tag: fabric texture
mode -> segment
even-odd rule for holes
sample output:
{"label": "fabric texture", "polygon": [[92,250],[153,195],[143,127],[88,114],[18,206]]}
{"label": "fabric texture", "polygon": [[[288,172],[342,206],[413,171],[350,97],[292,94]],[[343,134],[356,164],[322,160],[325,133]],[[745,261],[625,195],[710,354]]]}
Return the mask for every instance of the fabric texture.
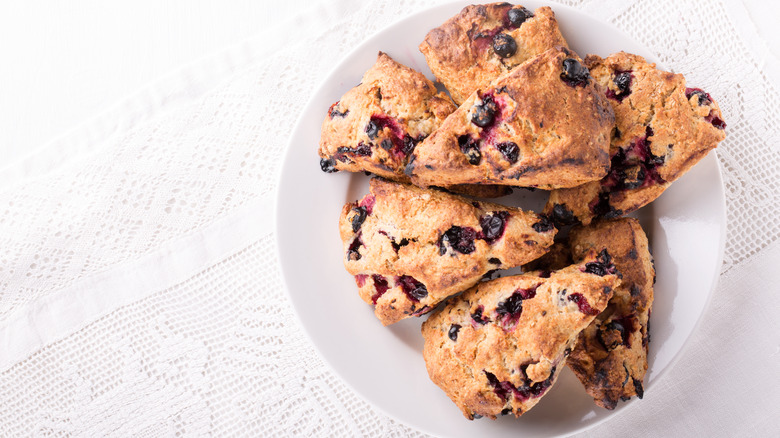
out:
{"label": "fabric texture", "polygon": [[[343,0],[303,8],[296,18],[279,26],[307,29],[302,38],[291,39],[274,29],[193,65],[126,100],[106,114],[47,146],[42,152],[0,171],[0,405],[0,436],[202,435],[231,436],[425,436],[420,432],[385,416],[357,395],[323,363],[301,329],[283,289],[273,226],[273,200],[291,127],[314,90],[339,59],[369,35],[436,2],[417,0],[363,2]],[[780,86],[763,70],[768,54],[755,44],[749,17],[740,2],[610,1],[567,0],[563,2],[618,27],[657,53],[660,62],[717,98],[728,125],[727,138],[717,149],[727,194],[728,236],[720,282],[709,307],[680,360],[643,400],[584,436],[689,436],[768,436],[780,432],[776,406],[780,406],[780,335],[777,264],[780,260],[780,149],[771,139],[780,138]]]}

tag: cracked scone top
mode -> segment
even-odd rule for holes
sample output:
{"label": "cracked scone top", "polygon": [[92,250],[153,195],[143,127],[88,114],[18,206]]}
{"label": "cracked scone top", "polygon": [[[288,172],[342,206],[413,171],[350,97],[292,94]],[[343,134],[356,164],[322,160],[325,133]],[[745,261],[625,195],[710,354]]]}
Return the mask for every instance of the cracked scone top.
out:
{"label": "cracked scone top", "polygon": [[540,7],[533,12],[519,5],[514,6],[508,3],[493,3],[491,4],[466,6],[461,12],[427,34],[419,48],[437,79],[444,84],[455,102],[460,105],[475,91],[483,88],[495,79],[520,64],[552,47],[567,45],[559,30],[553,11],[548,7]]}
{"label": "cracked scone top", "polygon": [[432,314],[422,326],[422,333],[425,339],[423,354],[430,378],[446,393],[468,419],[509,414],[520,416],[533,407],[555,382],[581,330],[588,326],[598,313],[605,308],[614,288],[620,281],[614,265],[604,264],[594,250],[583,262],[552,273],[546,278],[530,275],[510,276],[481,283],[457,297],[451,299],[444,308]]}
{"label": "cracked scone top", "polygon": [[687,171],[725,138],[725,125],[719,107],[709,94],[697,88],[687,88],[684,76],[660,70],[640,56],[620,52],[603,59],[594,55],[586,56],[585,63],[595,80],[600,84],[615,112],[615,125],[610,148],[611,165],[609,173],[599,181],[587,183],[577,187],[552,191],[545,211],[559,224],[579,222],[587,224],[595,217],[616,217],[632,212],[656,199],[669,185]]}
{"label": "cracked scone top", "polygon": [[567,266],[574,260],[580,260],[591,250],[606,250],[622,277],[621,284],[616,287],[607,307],[579,336],[577,344],[566,362],[598,405],[607,409],[614,409],[618,401],[643,396],[643,381],[648,365],[647,360],[649,336],[649,316],[652,308],[655,274],[652,257],[649,251],[647,238],[636,218],[625,218],[596,220],[588,226],[577,226],[570,231],[568,244],[558,241],[544,257],[522,267],[526,270],[535,269],[528,274],[537,274]]}
{"label": "cracked scone top", "polygon": [[473,286],[489,271],[519,266],[541,256],[553,242],[556,231],[547,219],[519,209],[491,203],[474,201],[437,190],[427,190],[374,177],[370,183],[370,193],[358,202],[345,204],[339,223],[346,270],[354,276],[361,297],[365,302],[375,305],[375,314],[385,326],[408,317],[426,313],[445,298]]}
{"label": "cracked scone top", "polygon": [[431,135],[415,148],[406,170],[415,184],[422,186],[449,186],[459,184],[495,184],[547,188],[571,187],[602,178],[608,171],[610,133],[614,124],[614,115],[605,95],[575,54],[567,49],[557,47],[529,60],[484,88],[474,93]]}
{"label": "cracked scone top", "polygon": [[379,52],[376,63],[364,74],[361,83],[343,95],[341,99],[330,107],[322,125],[319,149],[321,169],[326,172],[345,170],[354,172],[367,171],[393,180],[409,181],[404,171],[409,155],[416,145],[433,132],[449,114],[455,110],[454,103],[442,92],[438,92],[433,83],[422,74],[397,62],[383,52]]}

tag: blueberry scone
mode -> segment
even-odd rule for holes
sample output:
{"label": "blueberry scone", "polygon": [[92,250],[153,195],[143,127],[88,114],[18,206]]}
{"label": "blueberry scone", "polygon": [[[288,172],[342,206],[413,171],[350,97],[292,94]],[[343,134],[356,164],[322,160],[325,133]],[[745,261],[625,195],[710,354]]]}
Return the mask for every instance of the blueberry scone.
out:
{"label": "blueberry scone", "polygon": [[622,283],[616,287],[607,307],[580,335],[567,364],[599,406],[613,410],[619,400],[626,400],[635,395],[642,399],[644,377],[646,372],[649,335],[649,316],[652,308],[655,273],[652,257],[649,251],[647,238],[637,219],[625,218],[595,220],[588,226],[576,226],[570,231],[568,242],[556,242],[548,253],[522,268],[530,275],[546,276],[552,270],[560,269],[585,256],[592,250],[603,251],[610,256],[609,262],[615,265],[622,277]]}
{"label": "blueberry scone", "polygon": [[572,255],[575,260],[582,258],[591,250],[605,248],[612,257],[612,261],[622,275],[622,283],[616,288],[607,308],[580,334],[577,344],[569,358],[567,363],[599,406],[613,410],[619,400],[627,400],[633,396],[643,398],[643,381],[648,365],[647,361],[649,334],[648,322],[653,300],[653,287],[655,272],[651,255],[648,249],[648,240],[638,221],[632,218],[594,221],[590,226],[573,228],[569,236]]}
{"label": "blueberry scone", "polygon": [[319,149],[321,169],[326,172],[345,170],[354,172],[366,171],[391,179],[409,181],[403,171],[409,155],[418,143],[431,134],[456,107],[444,92],[438,92],[433,83],[422,74],[397,62],[381,51],[374,66],[365,73],[360,84],[349,91],[330,107],[322,125]]}
{"label": "blueberry scone", "polygon": [[502,2],[483,5],[470,5],[440,26],[430,31],[419,47],[436,78],[444,84],[455,102],[460,105],[476,90],[483,89],[491,82],[527,60],[534,57],[555,46],[567,46],[566,42],[560,32],[553,11],[548,7],[541,7],[532,12],[524,7]]}
{"label": "blueberry scone", "polygon": [[426,313],[445,298],[473,286],[489,271],[519,266],[542,255],[553,242],[556,231],[550,221],[531,212],[491,203],[473,201],[438,190],[427,190],[374,177],[370,183],[370,193],[358,202],[344,205],[339,224],[341,238],[344,244],[344,261],[347,271],[354,276],[362,299],[375,307],[375,314],[385,326],[408,317]]}
{"label": "blueberry scone", "polygon": [[611,164],[609,173],[599,181],[589,182],[578,187],[556,190],[551,193],[545,212],[552,215],[557,224],[576,223],[588,224],[594,217],[618,217],[638,209],[654,200],[674,181],[687,171],[725,138],[725,125],[718,105],[708,93],[696,88],[687,88],[684,75],[661,71],[641,57],[620,51],[604,59],[594,55],[586,56],[585,63],[593,77],[601,86],[615,112],[615,124],[610,147]]}
{"label": "blueberry scone", "polygon": [[486,87],[476,91],[431,135],[415,148],[406,169],[415,184],[422,186],[449,186],[459,184],[495,184],[547,188],[573,187],[588,181],[600,180],[609,170],[609,141],[614,122],[614,115],[605,95],[575,54],[567,49],[558,47],[551,49],[519,66]]}
{"label": "blueberry scone", "polygon": [[531,409],[555,382],[579,335],[606,306],[620,280],[614,265],[607,263],[593,250],[581,263],[550,273],[547,278],[531,275],[509,276],[481,283],[449,301],[446,306],[432,314],[422,326],[422,333],[425,339],[423,354],[430,378],[453,400],[467,419],[512,414],[519,416]]}

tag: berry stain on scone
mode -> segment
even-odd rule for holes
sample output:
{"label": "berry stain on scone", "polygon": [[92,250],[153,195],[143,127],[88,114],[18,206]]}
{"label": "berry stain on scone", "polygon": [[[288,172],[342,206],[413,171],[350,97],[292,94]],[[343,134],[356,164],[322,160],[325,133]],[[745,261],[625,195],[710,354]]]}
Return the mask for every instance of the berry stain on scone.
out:
{"label": "berry stain on scone", "polygon": [[370,183],[370,193],[358,202],[345,204],[339,224],[343,244],[345,268],[354,276],[362,300],[375,306],[375,314],[385,326],[403,319],[427,313],[441,301],[476,284],[490,271],[519,266],[543,255],[553,242],[556,230],[546,218],[520,209],[479,201],[474,201],[437,190],[427,190],[374,177]]}
{"label": "berry stain on scone", "polygon": [[456,103],[460,105],[474,92],[485,87],[491,82],[527,60],[536,56],[553,47],[567,45],[559,30],[553,11],[548,7],[542,7],[532,11],[520,5],[514,6],[508,3],[494,3],[483,5],[470,5],[439,27],[430,31],[419,48],[437,79],[445,85]]}
{"label": "berry stain on scone", "polygon": [[328,173],[343,170],[355,172],[366,171],[394,180],[409,181],[403,171],[409,156],[417,144],[433,132],[449,114],[455,110],[455,106],[445,94],[436,90],[435,85],[422,74],[397,62],[381,51],[374,66],[365,73],[360,84],[349,91],[330,107],[322,125],[319,149],[321,170]]}
{"label": "berry stain on scone", "polygon": [[600,180],[608,171],[610,134],[614,125],[612,108],[599,85],[594,81],[578,56],[566,48],[553,48],[526,62],[472,95],[430,136],[415,148],[406,170],[415,184],[422,186],[449,186],[459,184],[494,184],[546,188],[574,187],[588,181]]}
{"label": "berry stain on scone", "polygon": [[[430,378],[446,393],[468,419],[511,414],[519,417],[537,404],[555,382],[579,335],[606,306],[620,280],[614,265],[601,263],[603,257],[593,251],[580,263],[552,273],[546,278],[530,275],[510,276],[481,283],[449,301],[446,306],[432,314],[422,326],[422,333],[425,340],[423,354]],[[599,265],[598,273],[587,267]]]}
{"label": "berry stain on scone", "polygon": [[576,187],[552,191],[544,213],[551,214],[558,225],[574,222],[588,223],[595,217],[618,217],[633,211],[653,201],[674,181],[691,168],[725,137],[725,124],[717,104],[708,93],[696,88],[687,88],[683,75],[659,70],[639,56],[620,52],[603,59],[592,54],[586,57],[585,63],[594,79],[600,84],[615,112],[615,128],[612,135],[610,150],[610,171],[603,179]]}

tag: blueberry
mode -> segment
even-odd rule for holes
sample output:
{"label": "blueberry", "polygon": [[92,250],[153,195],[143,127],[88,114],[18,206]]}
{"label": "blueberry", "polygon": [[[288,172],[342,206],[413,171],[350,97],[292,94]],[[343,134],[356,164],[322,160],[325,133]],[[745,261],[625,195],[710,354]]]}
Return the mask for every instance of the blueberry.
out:
{"label": "blueberry", "polygon": [[331,173],[338,172],[338,169],[335,168],[336,162],[334,159],[327,159],[321,158],[320,162],[321,170],[326,173]]}
{"label": "blueberry", "polygon": [[519,148],[516,143],[512,142],[503,142],[496,145],[496,146],[501,153],[502,153],[506,160],[513,164],[518,161],[519,153]]}
{"label": "blueberry", "polygon": [[349,113],[348,109],[342,112],[337,109],[339,102],[335,102],[337,103],[332,104],[328,112],[330,118],[337,117],[341,117],[341,118],[345,117]]}
{"label": "blueberry", "polygon": [[474,229],[467,227],[452,226],[439,238],[440,255],[444,255],[447,251],[447,246],[451,246],[454,250],[464,254],[471,254],[475,249],[474,240],[476,237],[476,233]]}
{"label": "blueberry", "polygon": [[471,122],[478,126],[484,128],[491,125],[493,122],[498,108],[496,104],[493,100],[492,96],[487,96],[482,99],[482,103],[474,106]]}
{"label": "blueberry", "polygon": [[622,95],[626,95],[630,93],[630,87],[632,80],[632,75],[630,71],[624,71],[617,74],[613,80],[618,89]]}
{"label": "blueberry", "polygon": [[361,255],[359,251],[360,246],[362,246],[362,242],[360,238],[360,234],[358,234],[353,240],[348,248],[347,255],[347,261],[356,261],[361,259]]}
{"label": "blueberry", "polygon": [[590,77],[588,69],[581,65],[579,61],[573,58],[566,58],[562,63],[563,72],[561,74],[561,79],[569,85],[573,87],[586,85]]}
{"label": "blueberry", "polygon": [[554,204],[552,212],[552,219],[555,224],[564,225],[571,225],[580,222],[578,218],[576,218],[572,210],[568,209],[565,205],[559,204]]}
{"label": "blueberry", "polygon": [[358,143],[358,147],[354,149],[354,151],[355,155],[360,156],[371,156],[372,154],[371,145],[369,144],[363,143],[362,141]]}
{"label": "blueberry", "polygon": [[631,94],[630,86],[631,86],[633,76],[631,70],[627,71],[615,71],[615,76],[613,77],[613,81],[618,90],[617,92],[611,89],[606,89],[606,97],[622,102],[624,98]]}
{"label": "blueberry", "polygon": [[686,98],[690,99],[694,95],[698,96],[698,103],[700,106],[704,105],[708,105],[712,103],[710,95],[702,90],[698,88],[686,88],[685,92]]}
{"label": "blueberry", "polygon": [[481,161],[481,153],[479,149],[479,141],[474,139],[467,135],[462,135],[458,137],[458,143],[462,152],[466,155],[468,160],[470,164],[474,165],[478,165]]}
{"label": "blueberry", "polygon": [[525,21],[534,16],[533,12],[532,12],[524,7],[510,9],[507,13],[510,25],[516,28],[521,26]]}
{"label": "blueberry", "polygon": [[404,154],[402,155],[408,156],[414,149],[415,148],[418,141],[407,134],[406,134],[403,139],[403,145],[400,151]]}
{"label": "blueberry", "polygon": [[461,326],[457,324],[452,324],[449,330],[448,334],[449,338],[453,341],[457,341],[458,333],[459,329],[460,330]]}
{"label": "blueberry", "polygon": [[383,139],[380,145],[383,149],[388,150],[392,149],[394,145],[393,144],[391,140],[387,139]]}
{"label": "blueberry", "polygon": [[521,293],[514,293],[505,300],[499,303],[496,307],[496,313],[501,317],[507,317],[515,320],[519,319],[523,309],[522,305],[523,299]]}
{"label": "blueberry", "polygon": [[366,218],[367,214],[366,208],[362,207],[356,207],[351,210],[356,212],[355,216],[352,219],[351,224],[353,232],[355,233],[359,230],[363,223]]}
{"label": "blueberry", "polygon": [[596,262],[590,262],[585,264],[584,272],[594,274],[600,276],[604,276],[608,274],[616,274],[616,266],[612,263],[612,259],[606,249],[603,249],[597,257]]}
{"label": "blueberry", "polygon": [[365,131],[368,136],[371,140],[374,140],[377,136],[379,132],[380,128],[373,120],[370,120],[366,126]]}
{"label": "blueberry", "polygon": [[480,305],[475,311],[475,312],[471,314],[471,317],[474,323],[481,325],[483,325],[490,321],[488,317],[483,315],[484,310],[484,306]]}
{"label": "blueberry", "polygon": [[609,192],[601,192],[596,203],[590,208],[593,214],[600,217],[611,218],[618,217],[623,215],[623,211],[620,209],[615,209],[609,202]]}
{"label": "blueberry", "polygon": [[396,282],[401,286],[402,290],[412,301],[419,302],[420,299],[425,298],[428,294],[426,286],[412,277],[404,275],[396,278]]}
{"label": "blueberry", "polygon": [[492,214],[483,216],[480,219],[480,225],[482,229],[481,238],[487,242],[491,243],[499,238],[503,235],[505,228],[505,222],[508,217],[508,212],[496,212]]}
{"label": "blueberry", "polygon": [[633,382],[638,399],[642,399],[644,394],[643,387],[641,381],[635,378],[633,378]]}
{"label": "blueberry", "polygon": [[554,226],[551,220],[545,215],[541,215],[540,220],[532,225],[532,227],[536,232],[543,233],[552,230]]}
{"label": "blueberry", "polygon": [[516,53],[517,49],[517,45],[515,41],[512,37],[508,35],[503,33],[498,33],[493,38],[493,48],[496,54],[503,58],[508,58],[512,56]]}

